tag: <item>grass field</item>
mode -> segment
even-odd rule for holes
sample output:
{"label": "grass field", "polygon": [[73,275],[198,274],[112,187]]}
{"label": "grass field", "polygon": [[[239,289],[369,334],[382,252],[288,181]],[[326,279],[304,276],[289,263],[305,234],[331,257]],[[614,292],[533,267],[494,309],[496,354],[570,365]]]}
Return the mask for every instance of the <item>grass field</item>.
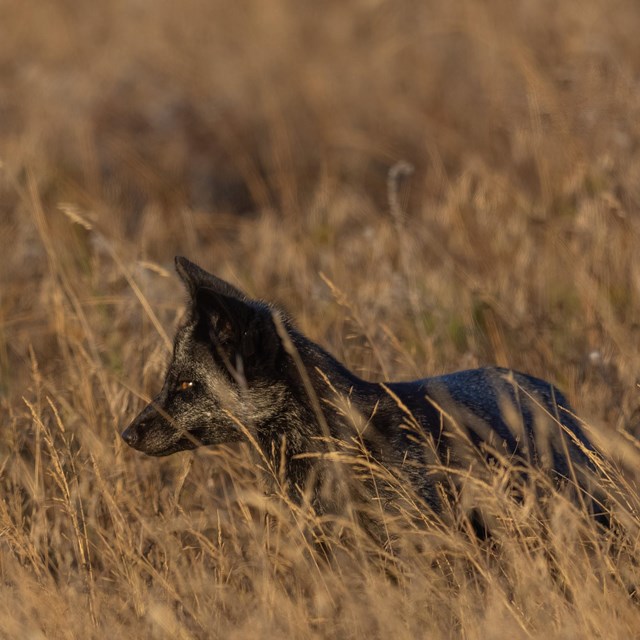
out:
{"label": "grass field", "polygon": [[[639,637],[640,530],[640,12],[636,0],[459,2],[362,0],[307,3],[283,0],[82,3],[78,0],[33,5],[5,0],[0,10],[0,638],[21,638],[622,638]],[[171,268],[174,254],[185,255],[250,293],[285,305],[303,330],[364,377],[377,380],[415,378],[489,363],[513,367],[553,381],[565,391],[606,456],[604,488],[613,497],[625,534],[597,533],[589,519],[557,494],[544,521],[534,500],[512,503],[501,489],[500,477],[478,487],[478,495],[503,525],[490,545],[412,513],[385,522],[393,545],[377,546],[348,518],[320,518],[277,495],[269,496],[248,447],[205,449],[152,460],[126,447],[118,434],[161,384],[172,335],[187,298]]]}

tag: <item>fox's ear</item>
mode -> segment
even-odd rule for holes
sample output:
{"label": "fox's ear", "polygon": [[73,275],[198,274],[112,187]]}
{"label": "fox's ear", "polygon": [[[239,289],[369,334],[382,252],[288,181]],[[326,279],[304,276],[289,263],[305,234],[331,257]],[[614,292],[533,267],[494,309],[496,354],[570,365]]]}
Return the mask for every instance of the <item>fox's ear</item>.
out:
{"label": "fox's ear", "polygon": [[251,300],[242,300],[234,296],[228,296],[207,288],[201,288],[195,293],[194,310],[194,317],[201,335],[210,343],[214,351],[234,376],[242,369],[248,378],[272,368],[282,348],[281,340],[277,332],[270,307],[263,303]]}
{"label": "fox's ear", "polygon": [[245,294],[231,285],[207,272],[185,258],[176,257],[176,269],[191,294],[192,316],[202,338],[210,342],[216,353],[232,373],[236,372],[241,362],[244,369],[249,373],[248,369],[262,368],[272,365],[280,350],[281,342],[274,324],[271,310],[266,304],[249,299]]}
{"label": "fox's ear", "polygon": [[234,297],[241,300],[246,300],[247,296],[238,289],[221,279],[206,271],[186,258],[179,256],[175,256],[175,262],[176,270],[193,299],[199,289],[204,288],[217,292],[225,296]]}

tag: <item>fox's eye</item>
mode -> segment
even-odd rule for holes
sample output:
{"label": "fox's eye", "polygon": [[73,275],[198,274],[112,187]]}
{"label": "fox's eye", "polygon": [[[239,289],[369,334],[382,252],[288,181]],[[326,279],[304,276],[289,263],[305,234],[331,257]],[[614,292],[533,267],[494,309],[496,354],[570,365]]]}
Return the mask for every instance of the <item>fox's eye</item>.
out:
{"label": "fox's eye", "polygon": [[193,388],[194,384],[193,381],[189,381],[185,380],[178,383],[177,388],[176,386],[177,391],[186,391]]}

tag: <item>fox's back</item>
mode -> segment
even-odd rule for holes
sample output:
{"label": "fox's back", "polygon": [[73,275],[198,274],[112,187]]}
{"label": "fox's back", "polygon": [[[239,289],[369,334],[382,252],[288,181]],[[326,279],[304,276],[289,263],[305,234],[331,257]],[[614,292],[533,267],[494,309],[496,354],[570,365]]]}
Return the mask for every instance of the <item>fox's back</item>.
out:
{"label": "fox's back", "polygon": [[389,384],[389,388],[409,409],[421,426],[443,448],[449,446],[456,437],[468,440],[474,446],[493,450],[504,455],[515,455],[537,466],[547,466],[558,475],[568,478],[570,463],[589,467],[589,460],[585,452],[593,447],[575,419],[571,406],[561,392],[548,382],[529,375],[501,368],[489,367],[462,371],[415,381]]}

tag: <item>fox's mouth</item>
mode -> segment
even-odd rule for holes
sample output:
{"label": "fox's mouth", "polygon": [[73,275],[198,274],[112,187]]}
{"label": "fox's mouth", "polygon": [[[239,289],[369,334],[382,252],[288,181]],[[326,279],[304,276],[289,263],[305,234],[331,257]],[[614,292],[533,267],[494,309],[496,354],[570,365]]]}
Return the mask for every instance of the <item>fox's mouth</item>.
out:
{"label": "fox's mouth", "polygon": [[147,455],[155,457],[165,457],[177,452],[195,449],[198,445],[186,438],[181,438],[177,442],[159,450],[145,448],[144,446],[140,447],[138,450]]}

